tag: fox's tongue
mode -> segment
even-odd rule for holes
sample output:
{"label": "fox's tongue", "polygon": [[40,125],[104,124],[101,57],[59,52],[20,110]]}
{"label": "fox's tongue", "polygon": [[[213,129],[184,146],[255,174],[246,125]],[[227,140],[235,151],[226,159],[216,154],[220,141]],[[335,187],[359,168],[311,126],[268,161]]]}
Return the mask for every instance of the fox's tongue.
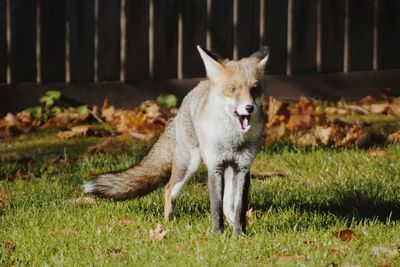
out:
{"label": "fox's tongue", "polygon": [[247,132],[250,128],[249,121],[249,116],[239,116],[239,120],[241,125],[241,132],[243,133]]}
{"label": "fox's tongue", "polygon": [[248,119],[249,118],[245,117],[242,122],[242,129],[246,129],[248,125]]}

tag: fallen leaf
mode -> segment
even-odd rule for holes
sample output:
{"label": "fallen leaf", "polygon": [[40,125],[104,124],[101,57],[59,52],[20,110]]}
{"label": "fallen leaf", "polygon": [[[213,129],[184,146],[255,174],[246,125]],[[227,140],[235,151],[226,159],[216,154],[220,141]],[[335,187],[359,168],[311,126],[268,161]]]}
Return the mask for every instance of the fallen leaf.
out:
{"label": "fallen leaf", "polygon": [[369,114],[369,110],[366,109],[358,105],[346,105],[346,109],[351,110],[349,111],[354,111],[358,113],[365,114]]}
{"label": "fallen leaf", "polygon": [[400,142],[400,129],[399,131],[389,134],[387,138],[387,142],[389,143],[393,143]]}
{"label": "fallen leaf", "polygon": [[251,176],[253,179],[264,180],[273,177],[283,177],[288,176],[284,173],[279,171],[269,171],[271,172],[266,171],[256,172],[258,171],[253,171],[252,173],[251,171]]}
{"label": "fallen leaf", "polygon": [[23,169],[18,169],[14,176],[10,179],[8,179],[12,181],[21,180],[32,180],[34,177],[34,175],[28,171],[27,171]]}
{"label": "fallen leaf", "polygon": [[150,238],[150,240],[155,241],[160,241],[166,237],[167,231],[163,229],[161,225],[159,224],[157,224],[156,228],[152,229],[149,230]]}
{"label": "fallen leaf", "polygon": [[129,219],[130,218],[125,217],[119,220],[120,224],[125,225],[123,226],[127,226],[133,222]]}
{"label": "fallen leaf", "polygon": [[72,235],[78,235],[79,233],[78,231],[74,230],[75,229],[68,227],[66,227],[59,230],[59,232],[63,234]]}
{"label": "fallen leaf", "polygon": [[91,205],[96,204],[96,202],[94,198],[88,197],[77,197],[79,198],[70,199],[65,201],[66,204],[79,205]]}
{"label": "fallen leaf", "polygon": [[101,137],[107,136],[111,135],[111,133],[101,128],[96,127],[89,125],[77,125],[79,126],[74,126],[68,131],[62,131],[58,133],[57,132],[57,137],[64,139],[68,139],[74,137],[94,136]]}
{"label": "fallen leaf", "polygon": [[399,252],[397,248],[393,248],[382,245],[378,245],[371,248],[371,250],[370,250],[372,254],[379,256],[387,257],[391,258],[396,256],[400,253]]}
{"label": "fallen leaf", "polygon": [[361,98],[359,102],[362,105],[370,105],[375,102],[376,102],[375,98],[369,95],[368,96]]}
{"label": "fallen leaf", "polygon": [[107,250],[107,254],[109,255],[116,254],[120,254],[122,252],[122,248],[111,248]]}
{"label": "fallen leaf", "polygon": [[361,267],[361,265],[351,263],[347,262],[344,263],[340,266],[343,267]]}
{"label": "fallen leaf", "polygon": [[311,115],[309,114],[292,114],[289,119],[288,124],[287,122],[286,128],[291,131],[299,131],[309,129],[313,126],[313,119]]}
{"label": "fallen leaf", "polygon": [[9,210],[11,210],[11,205],[9,201],[8,200],[4,198],[0,198],[0,209]]}
{"label": "fallen leaf", "polygon": [[175,245],[175,251],[180,252],[184,251],[185,249],[185,248],[182,244],[178,243],[176,244]]}
{"label": "fallen leaf", "polygon": [[343,241],[350,241],[354,239],[358,239],[362,237],[361,236],[359,233],[355,233],[355,232],[349,229],[343,229],[345,230],[335,231],[334,230],[333,235],[338,238],[342,240]]}
{"label": "fallen leaf", "polygon": [[371,113],[380,114],[382,114],[388,110],[389,106],[389,104],[387,103],[382,103],[380,104],[371,104],[371,108],[370,109]]}
{"label": "fallen leaf", "polygon": [[390,109],[396,116],[400,117],[400,103],[398,104],[391,104],[389,105]]}
{"label": "fallen leaf", "polygon": [[258,219],[262,217],[262,212],[258,210],[253,210],[251,207],[250,209],[246,211],[246,219],[249,224],[252,224],[254,220],[254,219]]}
{"label": "fallen leaf", "polygon": [[373,156],[385,156],[386,154],[386,150],[378,149],[372,149],[368,150],[368,155]]}
{"label": "fallen leaf", "polygon": [[104,153],[119,154],[123,152],[123,149],[121,145],[111,139],[106,139],[106,140],[99,144],[94,145],[88,148],[87,151],[92,154],[95,153]]}
{"label": "fallen leaf", "polygon": [[332,133],[332,129],[331,127],[317,126],[315,128],[315,135],[318,140],[324,145],[328,145],[330,141]]}
{"label": "fallen leaf", "polygon": [[303,255],[298,255],[286,254],[282,254],[284,255],[280,255],[277,257],[279,260],[292,261],[303,261],[307,260],[307,257]]}

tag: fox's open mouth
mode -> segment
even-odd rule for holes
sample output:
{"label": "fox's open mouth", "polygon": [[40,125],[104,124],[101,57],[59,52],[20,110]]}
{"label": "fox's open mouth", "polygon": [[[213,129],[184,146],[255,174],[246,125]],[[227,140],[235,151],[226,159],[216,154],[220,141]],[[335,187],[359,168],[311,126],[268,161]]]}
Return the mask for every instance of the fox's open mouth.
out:
{"label": "fox's open mouth", "polygon": [[237,118],[238,118],[240,125],[240,131],[243,133],[247,132],[250,128],[251,127],[249,123],[250,121],[250,115],[240,115],[236,110],[234,113]]}

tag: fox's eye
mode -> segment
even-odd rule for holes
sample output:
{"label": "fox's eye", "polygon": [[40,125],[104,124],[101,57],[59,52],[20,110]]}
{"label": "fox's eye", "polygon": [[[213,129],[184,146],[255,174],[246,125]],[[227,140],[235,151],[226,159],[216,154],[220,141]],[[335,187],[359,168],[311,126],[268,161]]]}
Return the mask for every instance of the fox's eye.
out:
{"label": "fox's eye", "polygon": [[236,88],[232,87],[231,88],[230,86],[229,91],[232,93],[236,92]]}

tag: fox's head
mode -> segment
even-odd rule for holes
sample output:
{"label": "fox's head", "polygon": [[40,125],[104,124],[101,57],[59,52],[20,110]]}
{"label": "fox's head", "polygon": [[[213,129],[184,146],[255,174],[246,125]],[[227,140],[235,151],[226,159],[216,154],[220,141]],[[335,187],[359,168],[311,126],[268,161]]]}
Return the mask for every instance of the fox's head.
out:
{"label": "fox's head", "polygon": [[263,95],[262,82],[265,66],[268,60],[269,54],[269,47],[264,47],[249,57],[236,61],[232,60],[222,59],[213,53],[203,49],[199,46],[197,46],[205,66],[207,75],[210,82],[211,97],[218,99],[224,107],[231,117],[238,121],[241,133],[247,132],[250,128],[250,120],[252,113],[256,112],[261,106]]}

